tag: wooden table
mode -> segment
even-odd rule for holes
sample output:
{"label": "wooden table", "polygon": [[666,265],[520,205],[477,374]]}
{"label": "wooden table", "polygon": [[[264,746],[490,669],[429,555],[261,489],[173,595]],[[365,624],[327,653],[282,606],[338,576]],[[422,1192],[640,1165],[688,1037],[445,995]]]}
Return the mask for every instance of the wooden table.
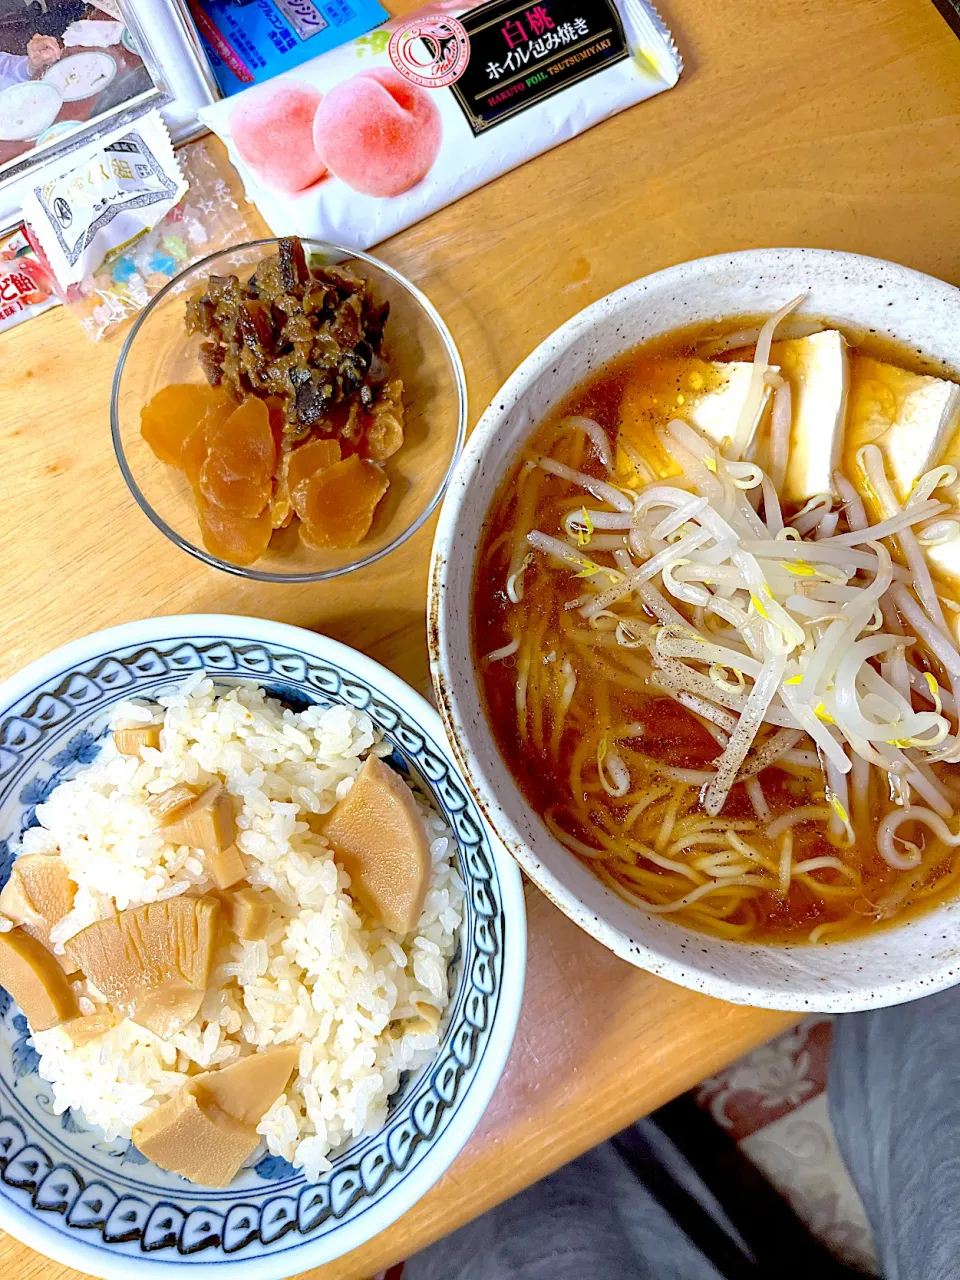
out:
{"label": "wooden table", "polygon": [[[751,246],[806,245],[848,249],[893,259],[960,284],[960,46],[929,0],[724,0],[663,0],[662,7],[687,63],[680,85],[514,172],[380,247],[381,254],[425,289],[449,322],[466,362],[473,421],[515,365],[556,326],[605,293],[653,269],[700,255]],[[329,585],[278,588],[240,581],[201,566],[166,542],[138,511],[115,466],[109,440],[108,393],[118,342],[90,346],[68,314],[56,310],[0,338],[0,549],[4,571],[0,613],[0,675],[92,629],[154,614],[207,611],[263,615],[323,631],[367,652],[422,691],[428,688],[423,607],[432,524],[380,565]],[[449,1231],[701,1079],[788,1023],[786,1016],[725,1005],[655,979],[612,957],[528,887],[529,971],[521,1024],[504,1079],[475,1137],[440,1184],[394,1227],[347,1258],[309,1274],[343,1280],[368,1274]],[[0,1274],[51,1280],[77,1275],[0,1236]]]}

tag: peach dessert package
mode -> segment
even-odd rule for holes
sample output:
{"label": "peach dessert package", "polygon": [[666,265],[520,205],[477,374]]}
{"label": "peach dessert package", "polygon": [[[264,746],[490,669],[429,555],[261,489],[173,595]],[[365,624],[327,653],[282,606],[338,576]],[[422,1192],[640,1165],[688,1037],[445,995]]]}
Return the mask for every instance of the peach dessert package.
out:
{"label": "peach dessert package", "polygon": [[598,122],[677,83],[683,65],[670,34],[648,0],[549,0],[526,4],[496,0],[471,8],[445,0],[392,21],[265,83],[203,109],[201,118],[222,138],[252,200],[275,234],[312,236],[364,249]]}

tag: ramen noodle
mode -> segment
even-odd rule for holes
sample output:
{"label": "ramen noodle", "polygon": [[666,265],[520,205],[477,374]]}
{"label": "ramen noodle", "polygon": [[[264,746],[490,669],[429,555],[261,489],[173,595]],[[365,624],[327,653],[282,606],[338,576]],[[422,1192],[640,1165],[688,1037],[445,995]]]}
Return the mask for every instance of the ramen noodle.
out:
{"label": "ramen noodle", "polygon": [[960,385],[912,366],[904,353],[862,348],[831,327],[791,315],[797,299],[764,323],[724,335],[680,334],[625,357],[576,391],[528,442],[501,489],[483,532],[475,590],[474,649],[491,727],[517,784],[553,834],[621,897],[648,912],[731,940],[826,942],[908,914],[951,893],[960,875],[960,723],[958,444]]}

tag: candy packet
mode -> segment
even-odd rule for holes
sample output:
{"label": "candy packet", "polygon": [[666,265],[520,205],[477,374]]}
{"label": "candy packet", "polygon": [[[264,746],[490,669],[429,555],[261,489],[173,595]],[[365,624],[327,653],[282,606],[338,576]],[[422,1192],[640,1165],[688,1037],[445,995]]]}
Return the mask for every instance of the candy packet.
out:
{"label": "candy packet", "polygon": [[[156,226],[128,244],[111,252],[97,268],[67,290],[59,289],[60,297],[92,341],[97,341],[144,308],[156,293],[187,267],[214,252],[262,237],[263,224],[250,204],[234,192],[224,173],[236,180],[225,161],[213,157],[211,147],[202,139],[179,151],[178,158],[188,190],[183,199],[168,212]],[[40,249],[33,236],[34,247]]]}
{"label": "candy packet", "polygon": [[29,242],[21,226],[0,237],[0,331],[10,328],[59,304],[52,275],[38,257]]}
{"label": "candy packet", "polygon": [[611,115],[676,84],[683,65],[671,36],[648,0],[544,0],[527,4],[494,0],[469,9],[454,0],[443,0],[373,31],[265,83],[201,110],[201,118],[223,139],[252,199],[276,235],[301,234],[364,249]]}
{"label": "candy packet", "polygon": [[78,163],[30,190],[24,200],[23,214],[62,287],[78,283],[98,268],[108,254],[154,227],[179,201],[187,190],[166,127],[157,110],[105,136],[96,150]]}

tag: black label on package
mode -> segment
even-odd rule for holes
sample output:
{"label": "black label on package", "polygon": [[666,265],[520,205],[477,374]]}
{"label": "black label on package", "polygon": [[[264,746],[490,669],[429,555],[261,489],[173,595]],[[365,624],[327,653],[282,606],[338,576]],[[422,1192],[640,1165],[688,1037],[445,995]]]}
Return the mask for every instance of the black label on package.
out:
{"label": "black label on package", "polygon": [[451,87],[475,136],[556,93],[630,56],[621,18],[612,0],[544,0],[540,3],[519,4],[514,0],[493,0],[459,17],[470,38],[469,66]]}

